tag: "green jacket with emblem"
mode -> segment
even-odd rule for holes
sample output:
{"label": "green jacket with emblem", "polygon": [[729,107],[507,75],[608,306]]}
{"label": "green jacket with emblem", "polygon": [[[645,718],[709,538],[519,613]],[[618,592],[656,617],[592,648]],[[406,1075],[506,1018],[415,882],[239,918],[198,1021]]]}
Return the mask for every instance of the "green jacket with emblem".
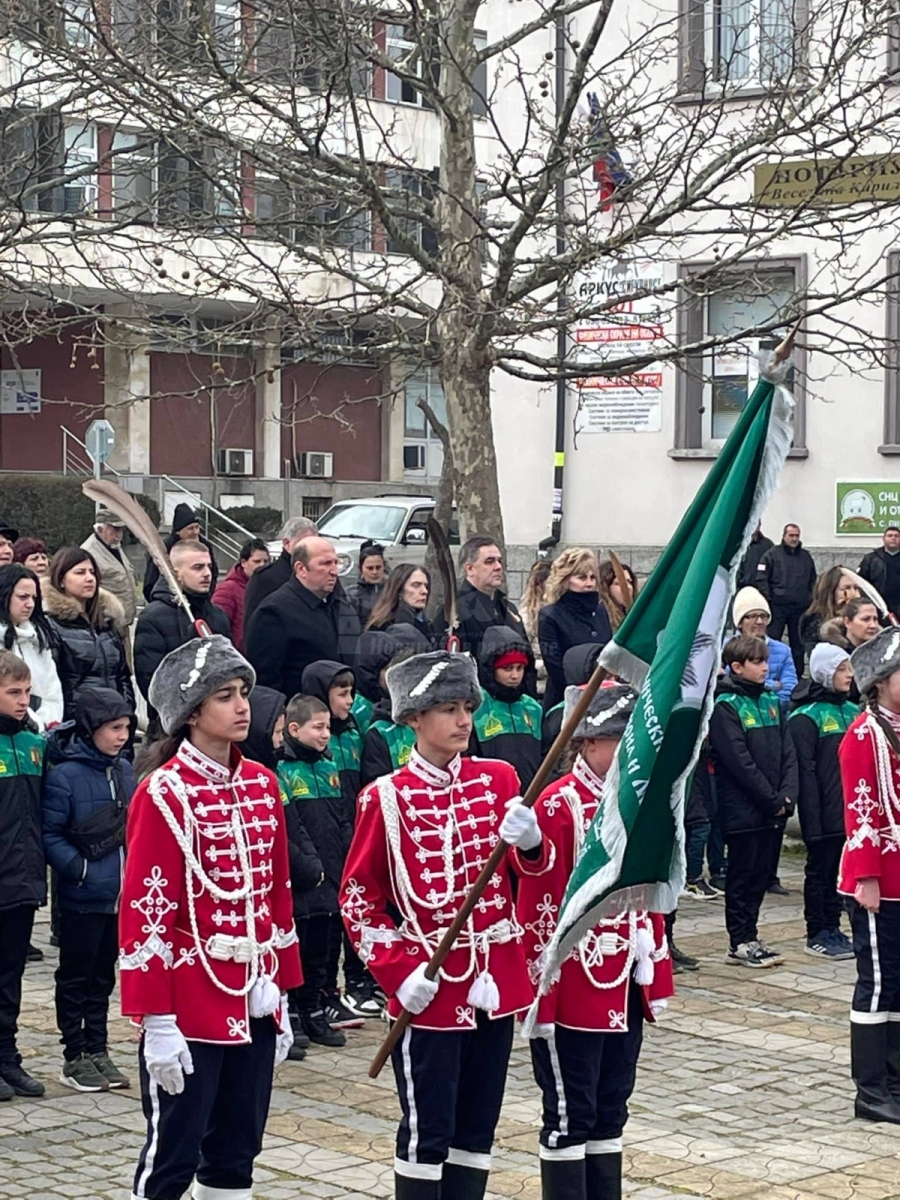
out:
{"label": "green jacket with emblem", "polygon": [[838,756],[838,748],[849,725],[859,714],[859,705],[851,701],[846,693],[835,693],[812,681],[791,712],[789,722],[798,762],[799,783],[798,812],[804,842],[811,842],[830,837],[843,837],[845,833],[843,794]]}
{"label": "green jacket with emblem", "polygon": [[[762,831],[782,825],[796,803],[798,789],[797,762],[789,728],[776,694],[757,684],[730,675],[723,677],[718,689],[709,729],[709,737],[715,771],[718,808],[724,835]],[[785,814],[777,815],[783,807]]]}
{"label": "green jacket with emblem", "polygon": [[45,745],[44,740],[23,723],[0,715],[0,911],[20,906],[41,907],[47,901],[46,869],[42,840],[41,803]]}
{"label": "green jacket with emblem", "polygon": [[415,734],[409,726],[395,724],[390,718],[390,701],[379,702],[373,712],[373,719],[365,736],[361,764],[361,786],[365,786],[383,775],[389,774],[408,763],[415,741]]}
{"label": "green jacket with emblem", "polygon": [[523,792],[528,787],[542,760],[541,746],[542,706],[529,695],[523,695],[517,700],[507,704],[485,691],[483,701],[474,715],[473,730],[470,752],[481,757],[499,759],[510,764],[516,769]]}

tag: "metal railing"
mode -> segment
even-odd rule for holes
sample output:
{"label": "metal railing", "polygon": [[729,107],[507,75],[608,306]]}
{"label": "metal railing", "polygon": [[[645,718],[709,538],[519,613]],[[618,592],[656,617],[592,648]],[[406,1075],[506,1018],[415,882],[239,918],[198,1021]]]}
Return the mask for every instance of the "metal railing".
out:
{"label": "metal railing", "polygon": [[[216,549],[232,560],[238,560],[242,544],[255,536],[251,532],[234,520],[225,512],[208,503],[177,481],[166,475],[160,475],[163,481],[184,494],[195,511],[199,510],[198,515],[201,519],[204,535]],[[239,539],[218,527],[210,527],[210,515],[215,517],[217,522],[224,522],[240,535]]]}

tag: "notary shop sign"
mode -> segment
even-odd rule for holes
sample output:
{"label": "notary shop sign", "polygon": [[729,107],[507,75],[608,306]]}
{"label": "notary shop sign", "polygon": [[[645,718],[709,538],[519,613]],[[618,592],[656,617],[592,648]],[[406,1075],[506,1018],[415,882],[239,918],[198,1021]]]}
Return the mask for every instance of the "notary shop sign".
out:
{"label": "notary shop sign", "polygon": [[756,166],[754,174],[754,199],[760,206],[793,208],[805,205],[819,206],[840,205],[873,200],[900,201],[900,154],[850,157],[842,160],[834,159],[802,160]]}

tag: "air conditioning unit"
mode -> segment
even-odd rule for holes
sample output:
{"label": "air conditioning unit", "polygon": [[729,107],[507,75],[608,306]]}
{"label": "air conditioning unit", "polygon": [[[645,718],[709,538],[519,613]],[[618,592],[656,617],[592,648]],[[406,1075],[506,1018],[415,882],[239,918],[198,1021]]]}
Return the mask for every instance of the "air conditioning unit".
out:
{"label": "air conditioning unit", "polygon": [[331,478],[333,474],[333,454],[325,452],[304,452],[299,455],[299,472],[301,476],[311,478]]}
{"label": "air conditioning unit", "polygon": [[219,474],[234,476],[251,476],[253,472],[253,450],[236,448],[218,449],[217,456],[217,469]]}

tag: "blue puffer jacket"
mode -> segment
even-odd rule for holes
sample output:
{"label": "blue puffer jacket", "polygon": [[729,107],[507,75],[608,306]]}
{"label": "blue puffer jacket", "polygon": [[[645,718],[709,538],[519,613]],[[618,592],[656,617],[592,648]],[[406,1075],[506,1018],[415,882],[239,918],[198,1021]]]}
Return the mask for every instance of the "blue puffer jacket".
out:
{"label": "blue puffer jacket", "polygon": [[114,801],[126,808],[136,787],[132,764],[121,755],[110,757],[97,750],[90,737],[101,724],[128,715],[134,725],[133,710],[126,700],[111,689],[97,688],[84,691],[79,701],[76,722],[55,730],[48,740],[47,756],[50,767],[45,780],[42,801],[43,841],[46,858],[58,875],[58,900],[61,908],[81,912],[113,913],[117,912],[125,848],[120,847],[94,861],[87,861],[67,835],[72,826],[92,816]]}
{"label": "blue puffer jacket", "polygon": [[[797,675],[790,649],[787,643],[766,637],[769,653],[766,687],[777,693],[782,710],[787,713],[792,693],[797,685]],[[778,682],[780,687],[772,686]]]}

